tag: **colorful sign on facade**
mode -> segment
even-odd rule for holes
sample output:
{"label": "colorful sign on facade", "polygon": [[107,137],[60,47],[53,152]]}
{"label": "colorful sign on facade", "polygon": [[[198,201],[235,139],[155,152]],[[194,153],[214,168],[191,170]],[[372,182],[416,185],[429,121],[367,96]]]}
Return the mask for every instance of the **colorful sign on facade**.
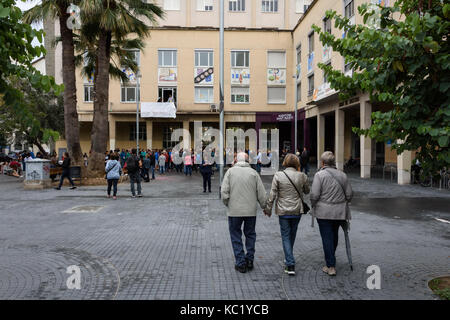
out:
{"label": "colorful sign on facade", "polygon": [[308,56],[307,72],[309,73],[313,71],[314,56],[314,52],[311,52]]}
{"label": "colorful sign on facade", "polygon": [[331,52],[332,48],[326,45],[323,46],[322,55],[322,62],[327,62],[331,60]]}
{"label": "colorful sign on facade", "polygon": [[286,71],[285,69],[275,68],[268,68],[267,71],[267,84],[270,85],[285,85],[286,83]]}
{"label": "colorful sign on facade", "polygon": [[232,68],[231,71],[231,84],[234,85],[249,85],[250,83],[250,69],[248,68]]}
{"label": "colorful sign on facade", "polygon": [[337,92],[336,91],[336,90],[331,88],[329,82],[325,82],[327,83],[323,83],[319,88],[315,89],[313,95],[313,99],[314,101],[318,101],[331,95]]}
{"label": "colorful sign on facade", "polygon": [[[205,79],[198,83],[195,84],[197,85],[207,85],[209,86],[214,84],[214,75],[213,73],[206,77],[205,78]],[[211,68],[207,67],[196,67],[198,68],[194,68],[194,78]]]}
{"label": "colorful sign on facade", "polygon": [[170,67],[162,67],[158,68],[158,82],[164,84],[176,84],[177,82],[177,68]]}

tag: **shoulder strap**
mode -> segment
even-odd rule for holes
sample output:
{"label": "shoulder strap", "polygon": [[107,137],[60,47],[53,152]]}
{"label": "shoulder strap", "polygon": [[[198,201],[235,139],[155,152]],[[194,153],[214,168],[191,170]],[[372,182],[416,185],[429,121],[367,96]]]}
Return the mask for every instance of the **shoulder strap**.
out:
{"label": "shoulder strap", "polygon": [[113,169],[117,166],[118,162],[116,161],[115,165],[112,167],[107,171],[106,172],[107,174]]}
{"label": "shoulder strap", "polygon": [[345,201],[349,201],[347,199],[346,193],[344,187],[333,173],[325,169],[324,171],[326,171],[329,175],[333,177],[333,178],[338,184],[341,188],[342,189],[345,200]]}
{"label": "shoulder strap", "polygon": [[286,176],[290,182],[294,187],[298,194],[301,200],[303,200],[301,194],[293,182],[290,178],[285,171],[282,171]]}

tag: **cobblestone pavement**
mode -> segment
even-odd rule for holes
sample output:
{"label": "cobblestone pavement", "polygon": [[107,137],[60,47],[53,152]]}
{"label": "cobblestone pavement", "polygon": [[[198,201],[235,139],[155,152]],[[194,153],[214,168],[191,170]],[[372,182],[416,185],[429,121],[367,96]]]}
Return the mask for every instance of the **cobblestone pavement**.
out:
{"label": "cobblestone pavement", "polygon": [[[234,270],[234,262],[224,206],[218,198],[218,176],[213,177],[213,193],[202,193],[200,177],[169,174],[143,185],[144,198],[131,199],[128,183],[119,184],[119,200],[106,199],[105,187],[80,187],[73,191],[64,186],[63,190],[24,191],[20,180],[0,175],[0,299],[284,299],[437,299],[427,287],[427,279],[450,273],[450,224],[446,223],[450,218],[450,192],[427,189],[417,186],[399,186],[378,180],[363,180],[352,176],[351,181],[356,194],[352,205],[353,219],[350,233],[355,271],[351,272],[348,266],[342,235],[337,252],[337,277],[331,278],[320,271],[324,261],[320,237],[317,225],[312,229],[310,216],[305,216],[301,222],[294,250],[297,262],[297,277],[287,277],[283,272],[283,255],[277,217],[267,218],[259,212],[257,223],[257,237],[255,269],[247,274],[240,274]],[[366,267],[377,264],[381,269],[381,290],[368,290]],[[81,270],[81,290],[68,289],[66,267],[77,264]],[[263,180],[268,190],[272,178],[264,175]]]}

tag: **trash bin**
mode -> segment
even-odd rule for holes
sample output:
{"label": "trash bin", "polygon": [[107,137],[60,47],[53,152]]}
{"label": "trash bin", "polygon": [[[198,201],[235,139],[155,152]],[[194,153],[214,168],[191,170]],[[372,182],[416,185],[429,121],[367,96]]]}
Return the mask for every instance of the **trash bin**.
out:
{"label": "trash bin", "polygon": [[52,186],[50,176],[50,166],[51,162],[49,160],[36,158],[31,160],[26,161],[26,169],[24,183],[24,189],[32,189],[30,190],[49,188]]}

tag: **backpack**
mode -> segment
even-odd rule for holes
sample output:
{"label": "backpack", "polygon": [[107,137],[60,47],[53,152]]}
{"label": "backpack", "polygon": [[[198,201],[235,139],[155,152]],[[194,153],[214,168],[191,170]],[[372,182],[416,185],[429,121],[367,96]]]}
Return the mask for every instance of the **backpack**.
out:
{"label": "backpack", "polygon": [[126,164],[126,165],[128,172],[136,172],[137,169],[135,157],[131,156],[127,159]]}

